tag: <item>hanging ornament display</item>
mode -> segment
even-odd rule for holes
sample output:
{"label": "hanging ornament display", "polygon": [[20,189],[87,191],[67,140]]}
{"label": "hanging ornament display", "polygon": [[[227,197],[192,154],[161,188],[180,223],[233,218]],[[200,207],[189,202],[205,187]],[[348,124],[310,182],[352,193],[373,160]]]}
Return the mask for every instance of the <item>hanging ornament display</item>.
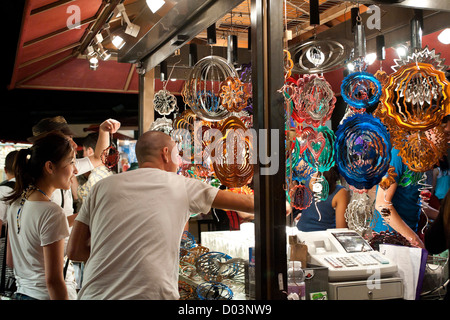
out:
{"label": "hanging ornament display", "polygon": [[330,84],[321,76],[313,74],[314,75],[305,75],[297,80],[297,94],[293,96],[295,105],[295,112],[300,120],[299,122],[305,122],[306,124],[310,124],[316,127],[324,125],[330,118],[335,107],[336,98]]}
{"label": "hanging ornament display", "polygon": [[247,104],[245,108],[243,110],[251,114],[253,113],[253,108],[252,87],[252,66],[251,62],[247,64],[243,64],[239,73],[239,78],[242,83],[246,86],[248,95],[247,96]]}
{"label": "hanging ornament display", "polygon": [[248,96],[246,88],[242,82],[237,78],[233,77],[229,77],[224,81],[222,82],[221,87],[219,94],[220,100],[221,105],[225,107],[228,111],[233,112],[239,112],[247,106]]}
{"label": "hanging ornament display", "polygon": [[154,110],[160,114],[161,115],[168,115],[175,111],[177,108],[177,100],[175,96],[168,91],[164,89],[159,91],[154,95],[153,103],[154,107]]}
{"label": "hanging ornament display", "polygon": [[328,170],[335,165],[335,158],[334,156],[335,152],[334,148],[336,137],[332,130],[325,126],[321,126],[306,138],[307,141],[306,148],[303,153],[303,158],[311,167],[320,172],[324,172]]}
{"label": "hanging ornament display", "polygon": [[388,116],[386,106],[381,103],[374,112],[374,116],[378,117],[384,124],[388,130],[390,134],[393,147],[399,150],[399,155],[411,171],[418,172],[424,172],[432,169],[447,152],[447,135],[444,130],[440,125],[424,131],[420,130],[406,129],[397,125],[397,123],[393,118]]}
{"label": "hanging ornament display", "polygon": [[[230,188],[237,187],[241,187],[250,183],[253,176],[253,166],[251,162],[252,145],[251,136],[246,134],[247,130],[241,120],[235,116],[231,116],[224,121],[220,128],[221,134],[221,138],[214,141],[207,146],[204,152],[211,157],[215,174],[222,184]],[[231,137],[230,134],[235,136],[228,140],[227,137]]]}
{"label": "hanging ornament display", "polygon": [[394,73],[390,77],[388,84],[385,87],[382,102],[386,107],[387,116],[392,118],[400,128],[408,130],[427,130],[440,125],[444,116],[450,113],[450,92],[449,83],[446,79],[444,72],[435,69],[432,64],[418,62],[403,65]]}
{"label": "hanging ornament display", "polygon": [[341,85],[341,95],[345,102],[352,107],[356,109],[365,109],[377,105],[381,96],[382,92],[382,88],[380,83],[372,74],[365,72],[361,71],[352,73],[345,77]]}
{"label": "hanging ornament display", "polygon": [[313,195],[311,191],[307,186],[300,184],[299,184],[290,189],[288,196],[289,196],[291,206],[299,210],[303,210],[309,207],[311,204],[313,200]]}
{"label": "hanging ornament display", "polygon": [[173,129],[173,121],[163,116],[162,118],[158,118],[154,121],[152,123],[149,129],[151,131],[160,131],[170,135]]}
{"label": "hanging ornament display", "polygon": [[338,41],[330,39],[324,40],[320,40],[314,39],[303,43],[296,47],[294,56],[298,57],[293,69],[296,72],[303,74],[313,74],[322,73],[338,69],[343,65],[350,55],[351,49],[351,44],[346,40],[342,40]]}
{"label": "hanging ornament display", "polygon": [[120,158],[120,154],[113,140],[113,136],[114,135],[110,134],[110,146],[105,149],[101,154],[101,160],[104,166],[105,165],[108,169],[112,170],[118,163]]}
{"label": "hanging ornament display", "polygon": [[291,76],[294,63],[291,57],[291,55],[289,51],[287,50],[283,50],[284,56],[284,75],[285,79],[289,78]]}
{"label": "hanging ornament display", "polygon": [[363,193],[353,192],[350,200],[344,215],[348,225],[349,229],[354,230],[359,233],[362,234],[369,229],[374,215],[375,206],[373,200],[371,200],[367,193]]}
{"label": "hanging ornament display", "polygon": [[184,85],[182,93],[184,102],[191,108],[196,115],[203,119],[210,121],[217,121],[222,120],[229,116],[229,110],[220,104],[221,83],[230,77],[237,78],[237,73],[232,64],[222,57],[214,56],[207,56],[196,63]]}
{"label": "hanging ornament display", "polygon": [[379,183],[389,168],[391,145],[390,136],[385,127],[380,120],[369,114],[356,114],[346,119],[338,128],[336,133],[335,154],[335,158],[340,174],[344,177],[348,184],[359,190],[369,190],[375,185]]}

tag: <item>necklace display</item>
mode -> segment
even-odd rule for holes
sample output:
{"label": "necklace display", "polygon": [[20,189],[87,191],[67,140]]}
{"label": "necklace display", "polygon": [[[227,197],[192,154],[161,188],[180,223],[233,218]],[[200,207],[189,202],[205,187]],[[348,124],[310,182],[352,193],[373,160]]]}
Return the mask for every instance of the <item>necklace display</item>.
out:
{"label": "necklace display", "polygon": [[17,231],[18,235],[20,233],[21,225],[21,215],[23,207],[25,202],[31,194],[33,192],[36,190],[43,194],[48,200],[49,201],[51,201],[50,197],[43,191],[35,186],[33,185],[29,185],[22,193],[22,195],[21,200],[19,204],[19,208],[17,214]]}

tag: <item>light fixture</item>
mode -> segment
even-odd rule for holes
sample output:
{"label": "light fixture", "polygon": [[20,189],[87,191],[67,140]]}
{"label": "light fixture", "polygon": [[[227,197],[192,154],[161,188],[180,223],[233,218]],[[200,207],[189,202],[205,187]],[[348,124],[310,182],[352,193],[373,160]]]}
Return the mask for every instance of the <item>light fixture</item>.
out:
{"label": "light fixture", "polygon": [[100,34],[102,33],[98,33],[95,38],[96,38],[97,42],[97,52],[99,53],[99,57],[104,61],[108,60],[111,56],[112,55],[108,52],[109,51],[104,49],[102,44],[103,38],[104,37]]}
{"label": "light fixture", "polygon": [[366,55],[364,61],[365,59],[366,64],[370,65],[374,63],[377,58],[377,57],[376,53],[370,53]]}
{"label": "light fixture", "polygon": [[118,36],[113,36],[112,40],[112,44],[118,49],[120,50],[125,44],[126,43],[122,37]]}
{"label": "light fixture", "polygon": [[122,4],[118,4],[116,8],[117,8],[119,12],[125,21],[127,25],[125,32],[125,33],[134,37],[138,37],[137,36],[140,30],[140,26],[137,25],[132,23],[131,22],[127,14],[126,13],[125,6]]}
{"label": "light fixture", "polygon": [[152,13],[156,13],[165,3],[165,1],[163,0],[146,0],[146,2],[148,6],[152,12]]}
{"label": "light fixture", "polygon": [[115,35],[114,36],[111,34],[109,22],[104,25],[104,29],[107,31],[109,38],[110,38],[113,45],[119,50],[126,44],[124,43],[126,43],[122,37]]}
{"label": "light fixture", "polygon": [[99,61],[97,57],[96,56],[92,56],[89,60],[90,69],[95,71],[96,70],[97,70],[99,64],[98,63]]}
{"label": "light fixture", "polygon": [[402,57],[406,57],[406,56],[408,52],[408,48],[404,45],[399,45],[396,49],[396,51],[399,57],[402,58]]}
{"label": "light fixture", "polygon": [[450,28],[446,28],[438,35],[438,39],[441,43],[446,44],[444,45],[450,44]]}

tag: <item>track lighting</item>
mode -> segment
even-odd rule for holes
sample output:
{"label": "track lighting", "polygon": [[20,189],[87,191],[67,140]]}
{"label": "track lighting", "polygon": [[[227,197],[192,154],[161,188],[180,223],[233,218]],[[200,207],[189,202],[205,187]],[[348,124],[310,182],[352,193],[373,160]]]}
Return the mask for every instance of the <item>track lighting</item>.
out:
{"label": "track lighting", "polygon": [[89,65],[91,70],[97,70],[99,64],[98,63],[99,61],[97,57],[96,56],[92,56],[89,60]]}
{"label": "track lighting", "polygon": [[[130,22],[128,15],[126,13],[125,6],[122,4],[118,4],[116,8],[118,9],[118,11],[121,15],[125,21],[127,25],[126,30],[125,28],[125,33],[134,37],[138,37],[137,36],[140,30],[140,26],[137,25]],[[153,3],[154,0],[152,0]]]}
{"label": "track lighting", "polygon": [[119,50],[124,46],[126,42],[124,40],[122,37],[116,35],[112,35],[110,31],[110,28],[109,23],[106,23],[104,27],[104,28],[107,32],[109,37],[110,38],[113,45]]}
{"label": "track lighting", "polygon": [[165,3],[165,1],[163,0],[146,0],[146,2],[148,6],[152,12],[152,13],[156,13]]}
{"label": "track lighting", "polygon": [[96,35],[97,45],[97,52],[99,53],[99,57],[104,61],[108,60],[111,56],[112,55],[108,52],[109,51],[104,49],[102,44],[103,38],[103,37],[100,32]]}

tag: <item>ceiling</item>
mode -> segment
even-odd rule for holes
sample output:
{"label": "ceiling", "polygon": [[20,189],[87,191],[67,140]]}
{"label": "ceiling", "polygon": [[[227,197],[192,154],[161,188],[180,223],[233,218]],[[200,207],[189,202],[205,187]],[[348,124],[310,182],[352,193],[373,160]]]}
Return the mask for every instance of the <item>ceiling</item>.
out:
{"label": "ceiling", "polygon": [[[107,1],[95,0],[27,0],[23,9],[22,18],[11,75],[8,87],[9,91],[46,90],[68,92],[92,92],[108,94],[114,97],[121,97],[127,95],[137,96],[139,89],[139,77],[135,61],[129,57],[130,51],[134,53],[151,38],[153,47],[148,44],[145,48],[146,52],[137,52],[147,59],[163,45],[160,39],[170,40],[168,21],[175,25],[182,15],[188,24],[202,10],[208,10],[208,6],[218,0],[194,0],[199,5],[192,9],[193,0],[166,0],[166,4],[154,14],[150,11],[144,0],[111,0]],[[247,48],[250,23],[250,0],[220,0],[223,6],[227,3],[237,3],[216,21],[216,43],[212,49],[206,44],[207,35],[205,27],[179,46],[180,55],[174,56],[173,51],[165,57],[158,56],[159,60],[167,62],[172,78],[178,80],[167,82],[167,89],[177,95],[181,92],[183,81],[190,71],[188,43],[196,44],[198,48],[198,59],[211,53],[226,56],[227,35],[238,35],[239,57],[240,63],[249,63],[250,52]],[[320,26],[311,26],[309,22],[309,0],[288,0],[284,2],[280,1],[285,7],[283,23],[292,33],[292,39],[288,43],[288,47],[293,47],[314,36],[321,37],[352,37],[350,29],[351,8],[358,6],[361,14],[367,12],[368,6],[361,4],[357,5],[351,1],[319,0]],[[449,20],[449,10],[444,12],[432,8],[424,13],[424,31],[423,44],[434,48],[450,61],[450,51],[436,40],[438,32]],[[387,31],[393,34],[402,28],[408,30],[408,22],[411,17],[412,9],[403,7],[381,6],[382,15],[382,32]],[[107,61],[100,61],[97,71],[90,70],[86,55],[86,48],[93,43],[95,34],[101,32],[104,38],[103,46],[112,53],[112,58]],[[126,25],[121,17],[116,17],[113,10],[120,1],[124,4],[127,14],[132,22],[140,25],[140,31],[136,38],[124,33]],[[110,37],[104,27],[108,21],[110,34],[123,36],[128,43],[120,52],[112,45]],[[325,75],[337,93],[342,75],[342,69]],[[83,113],[86,118],[97,107],[101,109],[101,98],[96,105],[87,106]],[[373,30],[367,34],[368,50],[374,46],[369,43],[380,31]],[[394,55],[388,49],[384,69],[388,69]],[[131,126],[137,125],[137,98],[135,103]],[[73,16],[79,8],[79,26],[73,28]],[[35,118],[48,117],[49,110],[41,114],[34,109]],[[159,79],[155,79],[155,90],[161,90],[163,85]],[[394,37],[387,41],[388,48],[402,37]],[[159,63],[156,59],[156,77],[159,78]],[[55,108],[54,114],[69,113]],[[392,19],[389,15],[399,13],[401,17]],[[203,26],[190,23],[193,29]],[[178,24],[176,28],[183,29],[186,25]],[[358,1],[369,5],[374,1]],[[83,123],[81,119],[75,119],[76,123]],[[389,30],[383,28],[386,24]]]}

